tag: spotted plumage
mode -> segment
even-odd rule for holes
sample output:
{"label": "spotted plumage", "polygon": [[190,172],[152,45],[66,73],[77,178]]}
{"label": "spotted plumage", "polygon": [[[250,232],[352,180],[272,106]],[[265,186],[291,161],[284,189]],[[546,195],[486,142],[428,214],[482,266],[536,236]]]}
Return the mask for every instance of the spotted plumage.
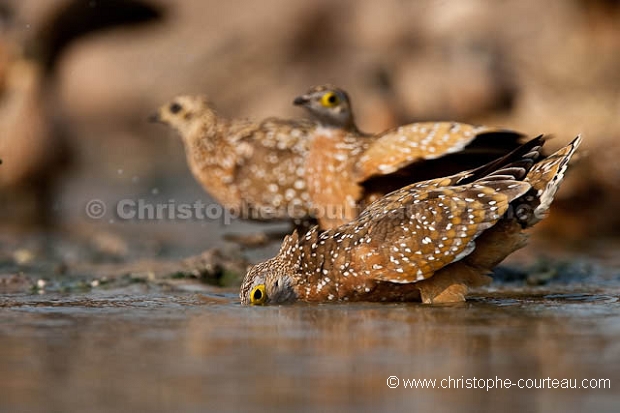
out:
{"label": "spotted plumage", "polygon": [[[334,87],[317,87],[294,101],[315,114],[316,121],[269,118],[259,122],[220,117],[204,97],[181,96],[161,107],[153,119],[169,124],[179,132],[185,144],[187,159],[194,176],[213,197],[224,206],[241,212],[243,217],[261,220],[284,219],[317,219],[323,229],[332,228],[356,218],[365,205],[388,192],[413,182],[445,175],[473,167],[500,156],[517,146],[520,134],[455,123],[422,123],[404,126],[378,135],[362,134],[356,127],[346,92]],[[459,159],[448,159],[453,154]]]}
{"label": "spotted plumage", "polygon": [[311,208],[305,177],[305,160],[308,150],[309,137],[308,132],[315,125],[310,121],[269,118],[259,122],[237,119],[229,119],[219,116],[205,97],[197,96],[179,96],[167,105],[162,106],[152,120],[169,124],[179,132],[183,140],[189,165],[194,176],[219,203],[226,207],[241,212],[243,217],[258,220],[287,219],[293,217],[306,218]]}
{"label": "spotted plumage", "polygon": [[319,126],[311,131],[311,142],[306,165],[308,190],[322,229],[334,228],[355,218],[364,207],[382,195],[414,182],[446,175],[478,166],[506,154],[517,147],[522,136],[515,132],[454,122],[424,122],[405,125],[376,134],[367,134],[360,131],[355,122],[349,97],[345,91],[332,85],[323,85],[311,88],[308,92],[294,100],[294,104],[304,107],[319,122]]}
{"label": "spotted plumage", "polygon": [[241,287],[240,296],[242,304],[284,303],[298,300],[313,302],[336,301],[422,301],[428,303],[463,301],[468,287],[484,284],[489,281],[488,273],[509,254],[525,245],[526,237],[524,231],[545,217],[571,157],[581,142],[579,138],[544,160],[540,155],[543,139],[538,137],[493,163],[448,177],[416,183],[386,195],[373,203],[355,220],[334,229],[322,231],[316,226],[301,237],[296,233],[286,238],[279,255],[250,269]]}

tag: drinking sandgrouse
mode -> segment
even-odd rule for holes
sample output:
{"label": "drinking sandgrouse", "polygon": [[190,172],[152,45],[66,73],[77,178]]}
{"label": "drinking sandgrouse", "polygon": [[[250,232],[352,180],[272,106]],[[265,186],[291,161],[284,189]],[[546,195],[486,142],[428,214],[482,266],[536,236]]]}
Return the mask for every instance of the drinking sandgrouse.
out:
{"label": "drinking sandgrouse", "polygon": [[416,183],[386,195],[373,203],[356,219],[344,225],[322,232],[316,225],[301,237],[295,232],[286,238],[277,256],[253,267],[245,276],[240,293],[242,304],[276,304],[299,300],[311,302],[338,301],[419,301],[426,303],[455,302],[464,301],[469,286],[481,285],[491,280],[487,274],[508,255],[525,245],[527,237],[524,231],[545,217],[566,170],[570,159],[581,142],[579,136],[570,144],[544,159],[539,155],[543,141],[540,137],[530,141],[504,157],[480,168],[447,177]]}
{"label": "drinking sandgrouse", "polygon": [[183,140],[189,165],[195,177],[216,200],[227,208],[240,212],[242,217],[259,220],[317,218],[323,229],[332,228],[356,218],[362,207],[379,196],[413,182],[445,175],[477,166],[505,154],[519,145],[521,134],[458,123],[423,123],[408,125],[377,135],[362,135],[355,126],[346,93],[336,88],[320,87],[294,101],[303,104],[318,116],[318,122],[269,118],[258,122],[220,117],[204,96],[181,96],[161,107],[151,119],[168,124],[178,131]]}

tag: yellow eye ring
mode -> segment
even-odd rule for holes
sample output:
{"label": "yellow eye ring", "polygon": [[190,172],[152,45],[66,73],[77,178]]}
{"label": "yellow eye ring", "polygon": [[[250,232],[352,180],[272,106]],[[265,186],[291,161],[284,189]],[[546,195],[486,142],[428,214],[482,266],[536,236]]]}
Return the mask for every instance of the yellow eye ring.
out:
{"label": "yellow eye ring", "polygon": [[334,107],[340,104],[340,99],[336,93],[332,92],[326,92],[321,98],[321,105],[329,108]]}
{"label": "yellow eye ring", "polygon": [[264,304],[267,298],[267,296],[265,290],[265,285],[263,284],[259,284],[252,289],[250,295],[250,303],[253,305],[259,305]]}

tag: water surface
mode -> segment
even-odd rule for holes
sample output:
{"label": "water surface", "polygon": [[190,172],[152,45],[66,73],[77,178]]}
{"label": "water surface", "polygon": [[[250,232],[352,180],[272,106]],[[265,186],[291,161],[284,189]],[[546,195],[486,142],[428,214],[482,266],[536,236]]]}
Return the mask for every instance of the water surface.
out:
{"label": "water surface", "polygon": [[[505,412],[582,411],[616,412],[620,403],[620,312],[619,295],[590,292],[488,292],[460,305],[383,304],[297,305],[278,307],[241,307],[234,292],[152,292],[140,285],[121,291],[102,291],[83,294],[3,295],[0,310],[0,411],[13,412],[124,412],[349,411],[353,412],[414,411],[478,412],[488,410]],[[443,379],[476,379],[578,379],[611,379],[611,389],[404,389],[406,379],[435,379],[438,387]],[[399,386],[391,390],[386,383],[389,376],[397,376]]]}

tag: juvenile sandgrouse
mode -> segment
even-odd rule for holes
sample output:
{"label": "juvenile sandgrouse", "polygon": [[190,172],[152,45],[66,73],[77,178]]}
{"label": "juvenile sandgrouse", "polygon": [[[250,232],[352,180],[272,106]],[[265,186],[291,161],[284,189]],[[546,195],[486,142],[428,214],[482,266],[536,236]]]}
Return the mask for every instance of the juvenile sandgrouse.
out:
{"label": "juvenile sandgrouse", "polygon": [[[219,115],[204,96],[181,96],[161,107],[151,120],[165,123],[177,130],[183,139],[189,165],[194,176],[216,200],[227,208],[242,212],[242,217],[260,220],[285,219],[306,220],[316,218],[323,229],[332,228],[357,217],[362,207],[381,195],[416,181],[438,177],[477,166],[507,153],[519,145],[520,134],[455,123],[425,123],[409,125],[378,135],[366,135],[358,132],[354,124],[347,95],[338,89],[331,90],[315,88],[316,93],[323,93],[323,98],[311,94],[294,100],[300,105],[302,100],[312,109],[316,99],[322,102],[324,110],[311,110],[319,116],[318,121],[269,118],[259,122],[237,119],[227,119]],[[444,170],[443,163],[434,165],[430,160],[462,151],[465,147],[467,156],[460,156],[457,169]]]}
{"label": "juvenile sandgrouse", "polygon": [[566,170],[570,159],[581,142],[579,136],[572,143],[546,158],[541,159],[542,138],[534,139],[499,160],[477,169],[448,177],[417,183],[388,194],[373,203],[356,219],[340,227],[322,232],[315,226],[301,237],[295,232],[286,238],[277,256],[251,268],[242,282],[240,296],[242,304],[276,304],[299,300],[311,302],[344,301],[421,301],[425,303],[455,302],[464,301],[469,286],[481,285],[491,280],[487,274],[508,255],[525,245],[527,237],[524,231],[545,217]]}

